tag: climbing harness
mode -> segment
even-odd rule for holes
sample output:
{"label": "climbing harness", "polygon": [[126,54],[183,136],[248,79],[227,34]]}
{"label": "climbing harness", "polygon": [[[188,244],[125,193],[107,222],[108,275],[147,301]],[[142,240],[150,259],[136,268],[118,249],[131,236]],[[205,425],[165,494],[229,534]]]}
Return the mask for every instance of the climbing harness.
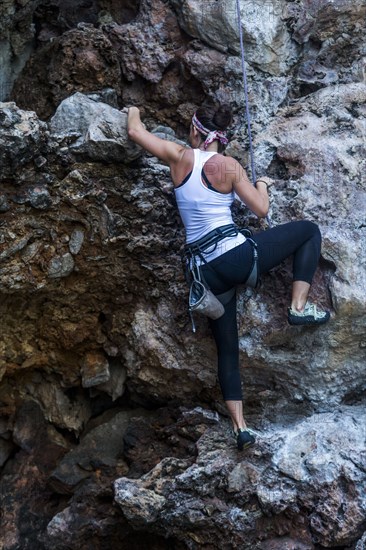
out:
{"label": "climbing harness", "polygon": [[216,249],[218,243],[225,238],[237,236],[239,232],[239,230],[236,225],[232,224],[228,224],[214,229],[200,239],[186,245],[184,250],[191,255],[200,257],[204,262],[204,260],[201,256],[203,252],[207,252],[212,246],[213,248],[209,251],[212,252]]}
{"label": "climbing harness", "polygon": [[[241,63],[243,79],[244,94],[245,100],[245,106],[248,134],[249,147],[251,163],[251,173],[254,186],[257,180],[256,178],[256,174],[254,154],[253,143],[251,129],[251,119],[249,105],[249,100],[247,79],[247,75],[245,65],[245,53],[243,36],[243,32],[241,22],[240,5],[239,0],[236,0],[236,4],[238,24],[240,44],[241,56]],[[269,227],[271,227],[271,222],[268,215],[265,217]]]}
{"label": "climbing harness", "polygon": [[[189,312],[192,324],[192,331],[196,332],[193,313],[198,312],[212,319],[219,319],[224,313],[224,306],[228,303],[235,293],[235,287],[226,292],[216,296],[210,291],[201,271],[201,265],[205,265],[210,266],[203,255],[209,252],[213,252],[219,242],[225,238],[237,236],[239,232],[243,234],[252,246],[253,258],[250,272],[244,284],[253,288],[256,288],[259,282],[258,271],[258,259],[257,244],[252,238],[252,234],[250,230],[245,228],[241,229],[234,224],[228,224],[228,225],[216,228],[200,239],[186,245],[184,249],[186,280],[190,284],[189,299]],[[201,262],[201,264],[198,263],[198,257]]]}

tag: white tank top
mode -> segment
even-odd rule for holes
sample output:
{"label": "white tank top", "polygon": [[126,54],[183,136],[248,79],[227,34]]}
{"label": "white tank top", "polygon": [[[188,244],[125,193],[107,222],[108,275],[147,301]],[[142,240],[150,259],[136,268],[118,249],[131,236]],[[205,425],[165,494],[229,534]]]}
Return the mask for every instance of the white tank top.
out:
{"label": "white tank top", "polygon": [[[194,149],[194,163],[192,171],[187,179],[179,186],[175,188],[175,195],[180,214],[186,230],[186,240],[187,244],[191,243],[201,238],[217,227],[228,225],[233,223],[231,207],[235,197],[235,193],[221,193],[206,187],[202,180],[202,170],[207,160],[217,153],[202,151],[199,149]],[[204,254],[205,260],[209,261],[240,244],[246,241],[245,236],[240,233],[236,236],[232,237],[228,237],[219,242],[217,246],[210,249]]]}

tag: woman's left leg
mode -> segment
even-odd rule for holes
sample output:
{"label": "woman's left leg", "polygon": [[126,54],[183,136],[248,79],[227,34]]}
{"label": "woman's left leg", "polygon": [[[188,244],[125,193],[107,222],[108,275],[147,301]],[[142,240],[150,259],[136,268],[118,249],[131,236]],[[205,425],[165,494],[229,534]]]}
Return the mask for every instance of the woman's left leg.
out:
{"label": "woman's left leg", "polygon": [[317,267],[320,255],[321,245],[321,235],[318,226],[312,222],[308,221],[293,221],[258,233],[253,236],[253,240],[257,243],[259,269],[261,274],[266,273],[279,264],[287,258],[293,255],[293,281],[304,281],[310,285]]}
{"label": "woman's left leg", "polygon": [[329,312],[319,311],[313,303],[306,306],[311,283],[319,261],[321,246],[321,235],[317,225],[308,221],[295,221],[275,227],[257,234],[252,238],[257,242],[259,261],[259,270],[261,274],[267,272],[272,268],[279,264],[286,258],[293,255],[293,275],[292,296],[288,320],[290,324],[322,324],[330,318]]}

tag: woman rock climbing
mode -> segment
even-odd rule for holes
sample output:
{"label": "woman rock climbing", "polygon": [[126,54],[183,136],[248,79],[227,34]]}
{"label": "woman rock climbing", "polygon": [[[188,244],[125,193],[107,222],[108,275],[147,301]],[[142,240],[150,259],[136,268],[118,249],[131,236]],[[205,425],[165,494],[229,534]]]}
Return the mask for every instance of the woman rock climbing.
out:
{"label": "woman rock climbing", "polygon": [[[207,236],[214,238],[214,246],[200,248],[200,252],[195,259],[205,282],[214,294],[228,296],[228,291],[247,281],[253,266],[253,240],[258,254],[258,274],[264,274],[287,258],[293,255],[293,276],[291,304],[288,309],[288,322],[293,325],[319,325],[328,321],[329,313],[320,310],[313,304],[307,302],[308,293],[319,260],[321,245],[321,236],[318,227],[310,221],[295,221],[259,232],[249,239],[233,225],[231,207],[236,194],[247,207],[260,217],[266,217],[269,207],[268,189],[273,183],[268,177],[260,177],[253,187],[241,165],[234,158],[221,154],[228,142],[225,132],[233,120],[229,106],[205,106],[199,108],[193,116],[189,136],[190,148],[159,138],[146,130],[140,119],[139,108],[131,107],[128,112],[128,132],[129,138],[169,165],[179,211],[185,227],[187,247],[194,250],[196,242],[204,242]],[[218,377],[223,396],[231,418],[239,451],[255,443],[254,435],[247,428],[243,415],[242,393],[239,366],[239,351],[236,315],[236,294],[234,289],[224,301],[224,314],[216,320],[209,320],[217,348],[218,358]],[[231,231],[219,231],[223,228],[230,227]]]}

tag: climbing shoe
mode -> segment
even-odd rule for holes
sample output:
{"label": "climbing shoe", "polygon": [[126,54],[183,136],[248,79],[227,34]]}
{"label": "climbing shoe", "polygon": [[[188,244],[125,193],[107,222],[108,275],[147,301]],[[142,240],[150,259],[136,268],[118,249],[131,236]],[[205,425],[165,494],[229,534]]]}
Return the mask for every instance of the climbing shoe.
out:
{"label": "climbing shoe", "polygon": [[247,430],[242,429],[237,432],[234,432],[236,438],[238,451],[239,450],[240,451],[254,445],[255,441],[255,437]]}
{"label": "climbing shoe", "polygon": [[307,303],[304,308],[304,310],[300,312],[295,310],[291,308],[288,308],[288,323],[291,325],[318,325],[326,323],[330,317],[330,313],[326,311],[318,310],[316,305],[312,303]]}

